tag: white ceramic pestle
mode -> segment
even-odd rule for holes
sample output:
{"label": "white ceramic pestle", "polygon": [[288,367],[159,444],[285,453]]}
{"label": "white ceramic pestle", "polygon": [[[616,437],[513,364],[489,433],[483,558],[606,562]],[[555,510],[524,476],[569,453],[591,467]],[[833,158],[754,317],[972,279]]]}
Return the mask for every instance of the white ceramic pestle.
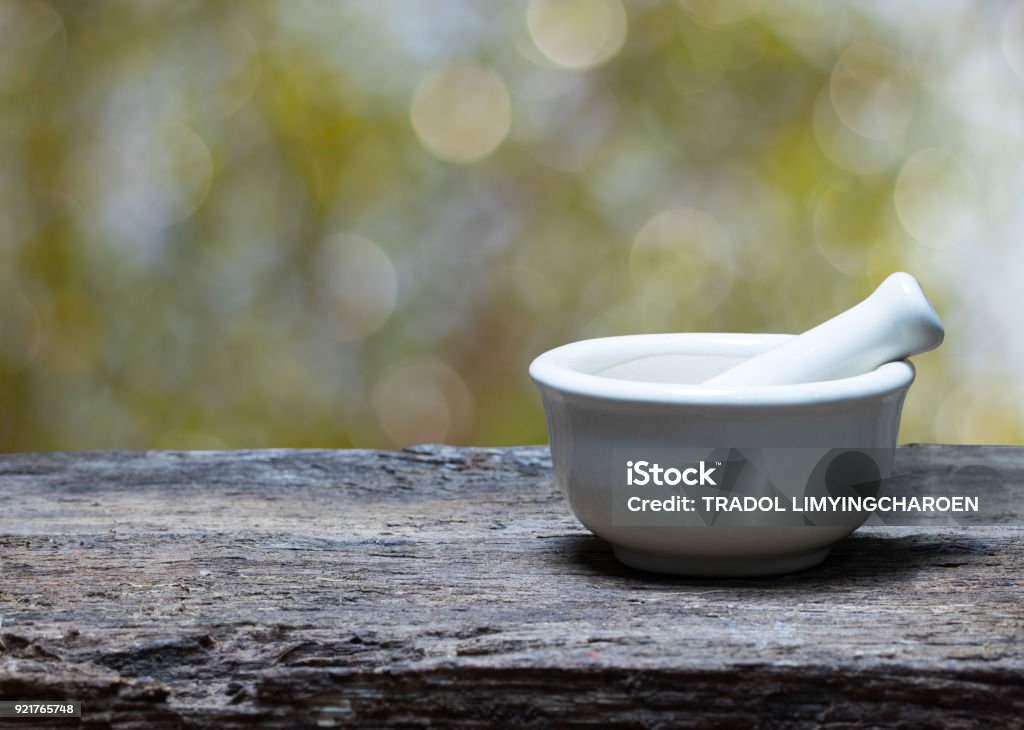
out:
{"label": "white ceramic pestle", "polygon": [[899,271],[891,275],[865,300],[843,313],[704,382],[712,386],[779,385],[837,379],[869,372],[883,364],[936,348],[943,342],[944,331],[937,314],[914,277]]}

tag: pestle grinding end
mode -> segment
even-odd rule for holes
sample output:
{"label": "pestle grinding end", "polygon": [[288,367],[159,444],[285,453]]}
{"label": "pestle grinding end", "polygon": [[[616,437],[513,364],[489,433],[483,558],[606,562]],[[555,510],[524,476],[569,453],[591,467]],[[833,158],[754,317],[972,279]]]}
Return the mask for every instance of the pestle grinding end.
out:
{"label": "pestle grinding end", "polygon": [[869,372],[883,364],[936,348],[944,340],[944,330],[937,314],[915,278],[903,271],[891,275],[864,301],[823,323],[704,382],[712,386],[747,386],[780,385],[836,379]]}

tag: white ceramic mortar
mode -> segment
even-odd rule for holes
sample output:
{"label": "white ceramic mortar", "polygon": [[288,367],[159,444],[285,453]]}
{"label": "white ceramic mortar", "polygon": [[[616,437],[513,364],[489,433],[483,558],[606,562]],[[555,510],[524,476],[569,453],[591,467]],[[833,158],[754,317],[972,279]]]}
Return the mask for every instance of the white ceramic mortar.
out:
{"label": "white ceramic mortar", "polygon": [[768,386],[712,386],[699,383],[787,339],[792,335],[683,333],[603,338],[572,343],[542,354],[530,366],[530,375],[539,387],[545,407],[556,479],[577,518],[591,531],[611,544],[618,559],[629,566],[657,572],[705,576],[748,576],[778,574],[807,568],[824,560],[832,546],[863,523],[867,515],[854,513],[845,524],[779,527],[766,518],[764,525],[736,526],[706,525],[628,526],[612,524],[612,485],[623,480],[622,466],[611,455],[630,449],[706,447],[729,448],[809,448],[870,450],[883,478],[890,476],[904,398],[915,376],[909,361],[889,362],[866,374],[830,381]]}

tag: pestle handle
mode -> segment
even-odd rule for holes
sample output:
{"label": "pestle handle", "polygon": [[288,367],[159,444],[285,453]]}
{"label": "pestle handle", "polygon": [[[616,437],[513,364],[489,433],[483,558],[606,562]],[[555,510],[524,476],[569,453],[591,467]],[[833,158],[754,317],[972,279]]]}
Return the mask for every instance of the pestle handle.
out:
{"label": "pestle handle", "polygon": [[712,386],[779,385],[843,378],[869,372],[883,364],[936,348],[943,342],[944,331],[938,316],[915,278],[908,273],[899,272],[891,275],[865,300],[833,318],[773,348],[739,364],[704,382]]}

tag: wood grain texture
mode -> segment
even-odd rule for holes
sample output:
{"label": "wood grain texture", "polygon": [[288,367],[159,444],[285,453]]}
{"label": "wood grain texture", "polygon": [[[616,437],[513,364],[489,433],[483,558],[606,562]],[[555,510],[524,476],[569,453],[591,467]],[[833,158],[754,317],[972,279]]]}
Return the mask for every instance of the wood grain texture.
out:
{"label": "wood grain texture", "polygon": [[[688,580],[644,574],[618,565],[607,546],[576,524],[554,486],[546,448],[471,449],[431,446],[400,452],[297,450],[222,452],[116,452],[0,456],[0,698],[82,699],[87,727],[393,726],[532,727],[774,727],[855,728],[880,726],[1021,727],[1024,707],[1024,529],[1012,526],[864,528],[838,546],[825,564],[797,575],[755,580]],[[900,448],[896,469],[923,481],[1000,477],[1008,515],[1024,511],[1014,498],[1024,481],[1024,448],[922,446]]]}

